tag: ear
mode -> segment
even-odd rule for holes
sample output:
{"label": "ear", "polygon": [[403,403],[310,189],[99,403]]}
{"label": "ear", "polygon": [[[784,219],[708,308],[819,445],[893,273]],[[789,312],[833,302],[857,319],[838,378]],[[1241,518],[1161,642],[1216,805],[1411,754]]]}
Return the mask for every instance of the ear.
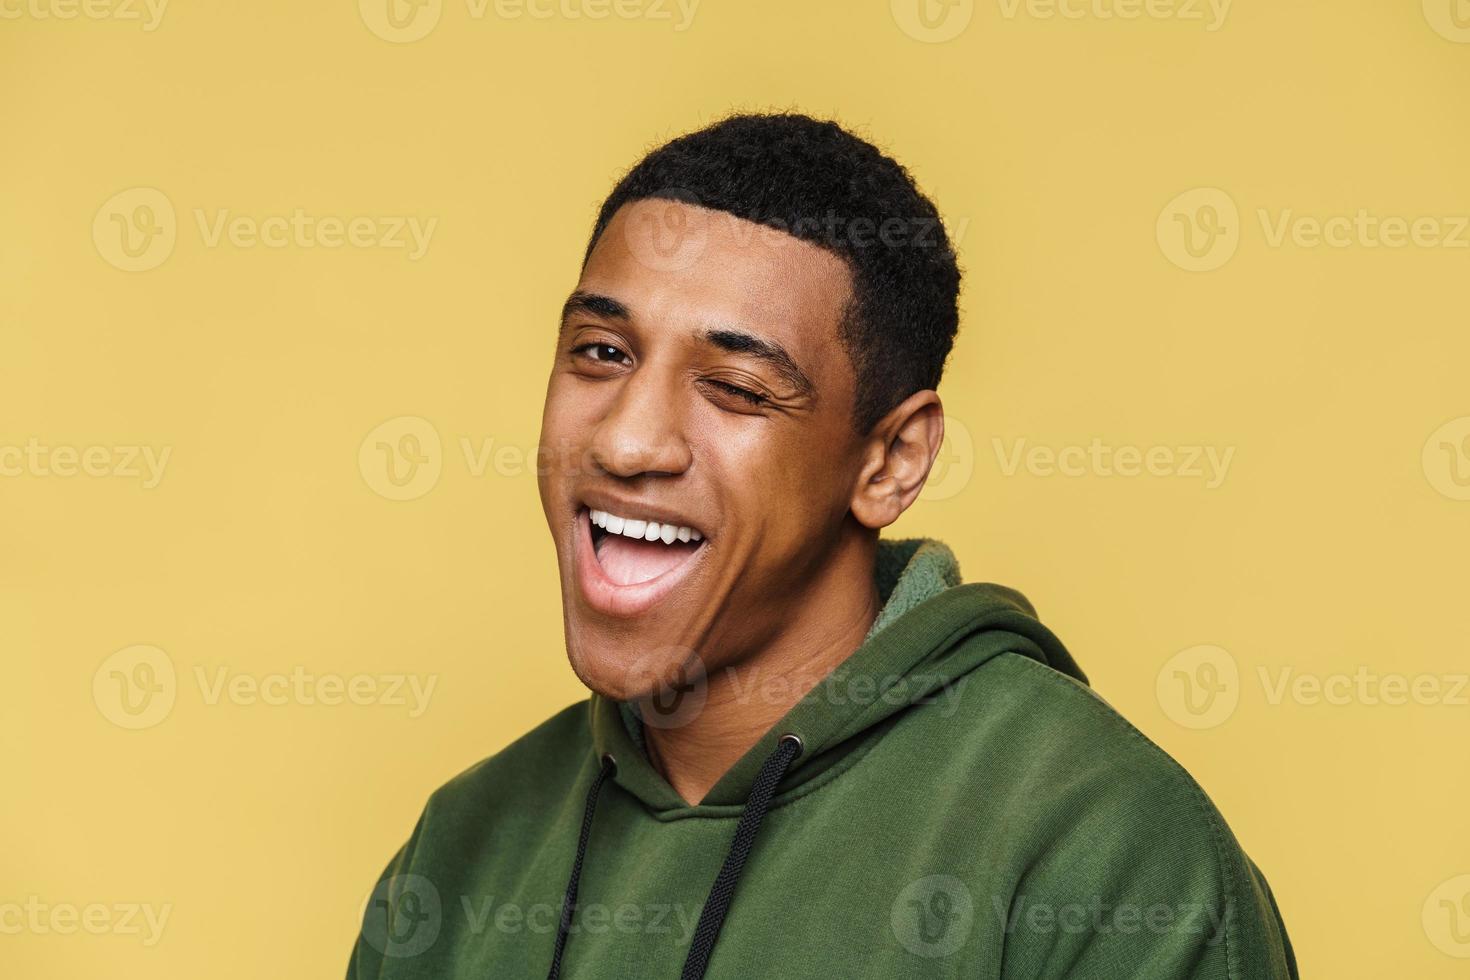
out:
{"label": "ear", "polygon": [[943,441],[944,427],[942,404],[935,390],[924,389],[908,397],[876,424],[864,443],[862,464],[850,507],[852,514],[864,526],[875,530],[892,524],[916,499],[924,484]]}

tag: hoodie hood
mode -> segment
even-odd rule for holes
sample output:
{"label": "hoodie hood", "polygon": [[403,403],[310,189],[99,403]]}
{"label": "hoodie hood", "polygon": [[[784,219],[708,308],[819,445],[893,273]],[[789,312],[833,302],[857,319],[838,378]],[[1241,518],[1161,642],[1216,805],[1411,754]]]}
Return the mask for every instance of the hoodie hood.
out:
{"label": "hoodie hood", "polygon": [[1037,620],[1034,608],[1019,592],[994,584],[961,584],[959,566],[950,548],[933,539],[879,540],[874,580],[883,604],[863,644],[800,701],[731,767],[697,806],[683,800],[649,762],[643,746],[642,722],[631,706],[593,695],[588,706],[595,753],[617,758],[614,781],[662,819],[738,812],[750,795],[763,766],[786,733],[798,735],[803,747],[776,787],[776,800],[827,770],[847,754],[879,738],[896,717],[916,706],[941,701],[975,669],[1003,652],[1025,655],[1086,685],[1086,677],[1060,641]]}

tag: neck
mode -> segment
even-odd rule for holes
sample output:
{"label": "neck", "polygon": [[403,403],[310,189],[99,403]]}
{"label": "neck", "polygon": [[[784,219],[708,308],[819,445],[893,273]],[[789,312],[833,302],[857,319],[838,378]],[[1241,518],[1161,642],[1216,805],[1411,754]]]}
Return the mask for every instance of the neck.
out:
{"label": "neck", "polygon": [[712,672],[707,680],[706,701],[697,719],[678,728],[644,728],[650,761],[686,803],[699,803],[728,770],[799,701],[860,646],[878,613],[879,599],[873,577],[876,536],[850,542],[805,591],[799,604],[770,641],[732,667]]}

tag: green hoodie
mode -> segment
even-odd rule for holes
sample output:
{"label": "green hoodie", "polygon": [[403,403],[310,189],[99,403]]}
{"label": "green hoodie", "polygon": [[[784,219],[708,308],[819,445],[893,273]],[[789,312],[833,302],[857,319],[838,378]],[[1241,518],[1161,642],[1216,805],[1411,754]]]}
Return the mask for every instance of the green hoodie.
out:
{"label": "green hoodie", "polygon": [[1297,976],[1293,954],[1270,890],[1209,799],[1184,770],[1094,694],[1071,656],[1018,593],[993,585],[961,585],[953,554],[938,541],[882,541],[876,571],[883,609],[863,645],[800,702],[728,771],[698,806],[684,802],[646,759],[637,715],[598,696],[569,708],[436,791],[370,898],[348,972],[350,980],[453,978],[712,978],[1184,978],[1246,980]]}

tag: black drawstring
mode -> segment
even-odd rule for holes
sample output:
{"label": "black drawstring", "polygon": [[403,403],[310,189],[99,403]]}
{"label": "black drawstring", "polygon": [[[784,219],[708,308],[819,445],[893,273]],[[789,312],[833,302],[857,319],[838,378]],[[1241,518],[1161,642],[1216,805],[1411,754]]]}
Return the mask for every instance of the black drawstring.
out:
{"label": "black drawstring", "polygon": [[768,758],[757,776],[740,818],[725,862],[717,876],[701,914],[681,976],[681,980],[701,980],[705,975],[712,952],[732,900],[737,883],[775,790],[790,764],[802,751],[803,746],[799,737],[793,734],[783,734],[780,739],[776,751]]}
{"label": "black drawstring", "polygon": [[558,980],[564,951],[574,911],[582,868],[597,802],[602,784],[616,767],[615,757],[606,753],[602,758],[602,766],[592,783],[587,796],[575,859],[562,905],[552,962],[547,980]]}
{"label": "black drawstring", "polygon": [[[757,776],[740,817],[726,858],[717,876],[701,913],[681,975],[681,980],[703,980],[716,942],[733,899],[736,887],[776,788],[791,764],[804,749],[800,737],[788,732],[780,737],[777,748],[766,760]],[[615,758],[604,754],[602,767],[589,788],[577,851],[563,904],[548,980],[558,980],[564,951],[574,913],[577,892],[594,813],[602,784],[616,767]]]}

